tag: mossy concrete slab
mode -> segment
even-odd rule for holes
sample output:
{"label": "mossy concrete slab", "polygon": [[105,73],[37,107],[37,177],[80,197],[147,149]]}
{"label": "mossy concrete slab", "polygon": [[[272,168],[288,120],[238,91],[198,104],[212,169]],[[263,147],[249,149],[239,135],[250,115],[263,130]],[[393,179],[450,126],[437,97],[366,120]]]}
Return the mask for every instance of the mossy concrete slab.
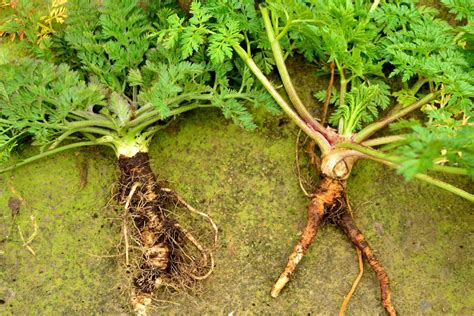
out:
{"label": "mossy concrete slab", "polygon": [[[294,278],[278,299],[270,299],[269,292],[305,222],[308,201],[299,188],[294,162],[296,128],[279,119],[263,120],[259,132],[244,131],[224,120],[217,112],[207,110],[183,116],[155,138],[151,148],[152,166],[158,176],[196,207],[210,214],[219,226],[220,235],[214,274],[202,284],[202,293],[196,297],[183,294],[162,294],[156,313],[209,314],[238,314],[257,313],[335,315],[358,270],[355,250],[344,235],[331,225],[325,225],[319,232],[314,244],[300,265]],[[127,303],[123,269],[117,256],[121,237],[119,211],[106,207],[117,172],[114,155],[106,149],[91,148],[64,153],[0,176],[0,301],[0,315],[103,314],[130,314]],[[408,183],[391,170],[372,162],[361,162],[355,166],[349,185],[349,196],[357,223],[366,235],[391,277],[394,303],[402,315],[472,314],[474,306],[473,279],[473,204],[439,189],[416,181]],[[383,314],[377,280],[366,264],[364,276],[348,308],[348,315],[364,315]],[[187,226],[195,228],[195,234],[206,240],[211,236],[208,227],[202,219],[183,211],[174,215]],[[36,255],[32,256],[19,237],[18,225],[26,239],[34,232],[34,222],[38,225],[37,235],[30,244]],[[24,199],[14,221],[8,203],[11,198]],[[472,191],[472,183],[461,178],[447,178],[447,180]],[[79,189],[85,169],[89,170],[84,190]]]}

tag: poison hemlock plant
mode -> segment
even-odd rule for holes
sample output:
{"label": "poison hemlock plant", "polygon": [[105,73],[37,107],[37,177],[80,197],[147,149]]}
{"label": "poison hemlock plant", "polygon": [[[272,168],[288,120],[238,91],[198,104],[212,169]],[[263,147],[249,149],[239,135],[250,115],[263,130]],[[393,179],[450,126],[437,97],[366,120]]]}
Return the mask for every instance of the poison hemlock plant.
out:
{"label": "poison hemlock plant", "polygon": [[[380,284],[382,303],[388,314],[395,315],[387,274],[347,210],[346,187],[353,165],[360,159],[370,159],[394,168],[408,179],[417,178],[474,202],[474,195],[426,174],[438,172],[469,176],[474,176],[474,140],[473,109],[474,85],[472,49],[472,24],[456,29],[436,17],[436,11],[405,0],[385,4],[356,1],[319,1],[271,0],[257,5],[252,1],[235,1],[211,0],[202,5],[193,1],[190,18],[186,20],[174,15],[167,18],[168,28],[159,32],[158,37],[171,47],[180,41],[193,42],[188,51],[202,51],[199,44],[208,43],[206,54],[213,63],[227,63],[235,56],[241,59],[284,111],[312,140],[319,150],[320,160],[313,149],[310,153],[321,176],[319,186],[311,196],[307,223],[300,240],[289,257],[287,265],[271,291],[273,297],[278,296],[312,242],[322,221],[329,218],[339,226],[365,257],[376,274]],[[309,62],[323,63],[325,72],[332,74],[328,90],[318,92],[316,96],[325,103],[322,116],[319,120],[313,116],[297,95],[284,60],[294,54],[303,54]],[[286,101],[267,77],[275,65],[290,101]],[[472,13],[456,1],[449,1],[449,6],[458,17],[472,22]],[[326,109],[331,103],[334,108],[326,124]]]}
{"label": "poison hemlock plant", "polygon": [[67,0],[51,0],[46,6],[44,1],[32,0],[9,1],[4,0],[0,2],[0,37],[7,38],[12,41],[17,39],[21,41],[21,46],[28,47],[33,54],[41,54],[41,51],[52,45],[52,36],[60,27],[64,22],[67,15],[66,4]]}
{"label": "poison hemlock plant", "polygon": [[[83,1],[69,1],[68,16],[64,28],[53,35],[54,46],[42,48],[47,60],[24,58],[0,66],[0,150],[3,172],[69,149],[87,146],[104,145],[114,150],[120,171],[118,198],[128,215],[125,219],[124,232],[127,237],[125,243],[136,241],[138,247],[126,247],[126,265],[140,268],[132,273],[134,289],[132,304],[137,313],[143,314],[150,303],[152,294],[158,287],[170,285],[174,288],[189,285],[208,276],[213,268],[212,254],[187,231],[169,217],[168,206],[186,203],[174,193],[158,184],[149,164],[148,150],[152,137],[166,126],[166,122],[185,112],[201,108],[218,108],[238,125],[251,129],[255,127],[247,107],[257,105],[277,112],[277,107],[262,87],[256,87],[247,69],[239,64],[247,79],[231,79],[227,73],[236,67],[231,61],[221,65],[211,62],[196,33],[197,42],[179,41],[169,44],[171,34],[165,34],[168,41],[151,39],[152,35],[162,29],[163,17],[175,13],[174,5],[158,6],[150,2],[155,11],[147,11],[141,7],[144,1],[105,1],[99,7]],[[17,163],[9,163],[10,155],[19,145],[30,142],[42,149],[38,154]],[[186,251],[194,252],[194,256],[187,256]],[[186,240],[188,246],[181,244]]]}

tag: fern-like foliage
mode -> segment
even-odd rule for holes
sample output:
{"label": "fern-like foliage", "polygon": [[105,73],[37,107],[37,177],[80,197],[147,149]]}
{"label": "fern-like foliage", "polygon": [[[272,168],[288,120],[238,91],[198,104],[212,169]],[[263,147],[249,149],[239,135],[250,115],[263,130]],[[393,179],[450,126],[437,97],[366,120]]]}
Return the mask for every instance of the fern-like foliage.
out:
{"label": "fern-like foliage", "polygon": [[[31,139],[46,152],[62,147],[65,140],[80,144],[103,144],[113,147],[119,155],[125,147],[146,150],[150,139],[162,126],[161,122],[189,110],[208,107],[219,108],[226,117],[244,128],[256,128],[248,107],[261,107],[276,112],[273,101],[253,79],[241,64],[228,61],[222,64],[210,52],[217,49],[216,43],[225,40],[213,38],[213,46],[207,44],[207,32],[204,43],[200,38],[200,27],[208,17],[199,4],[192,5],[193,18],[187,20],[177,13],[177,6],[169,1],[160,3],[134,0],[111,0],[102,2],[72,0],[68,2],[69,15],[65,22],[65,27],[51,38],[52,45],[44,50],[43,56],[35,53],[32,48],[27,50],[31,57],[2,65],[0,83],[0,151],[3,159],[7,159],[15,146],[25,140]],[[173,39],[169,29],[180,26],[185,32],[179,33],[178,39]],[[234,70],[240,70],[244,75],[240,78]]]}
{"label": "fern-like foliage", "polygon": [[138,67],[143,61],[145,54],[149,48],[148,33],[151,29],[150,24],[144,11],[138,6],[136,1],[128,0],[124,1],[105,1],[103,5],[99,10],[95,9],[96,15],[89,13],[84,22],[82,17],[86,8],[74,8],[71,13],[71,18],[76,20],[65,29],[65,40],[74,51],[78,58],[83,72],[96,75],[102,82],[116,91],[125,92],[127,82],[128,70]]}
{"label": "fern-like foliage", "polygon": [[[243,104],[247,103],[256,108],[261,107],[273,113],[278,113],[278,109],[272,100],[244,66],[241,61],[233,58],[233,46],[238,45],[253,36],[264,39],[261,31],[263,26],[262,21],[256,18],[258,14],[254,5],[253,1],[222,1],[209,1],[204,5],[194,0],[190,8],[190,17],[186,19],[177,13],[171,15],[157,25],[158,30],[153,35],[166,51],[172,51],[178,56],[196,61],[209,60],[206,64],[206,71],[215,79],[213,87],[217,97],[210,102],[215,106],[222,108],[225,117],[230,118],[239,125],[249,129],[256,128],[251,115]],[[258,62],[267,72],[271,71],[273,62],[268,51],[264,54],[260,52]],[[253,45],[256,41],[248,44]]]}
{"label": "fern-like foliage", "polygon": [[363,124],[372,122],[379,117],[379,109],[384,110],[390,105],[390,89],[388,85],[382,81],[376,81],[377,84],[368,85],[364,84],[352,87],[349,93],[346,94],[346,100],[344,104],[337,107],[330,117],[330,122],[336,126],[341,118],[344,120],[345,124],[343,133],[348,134],[353,131],[362,129]]}
{"label": "fern-like foliage", "polygon": [[[448,163],[472,170],[474,144],[467,135],[472,134],[474,101],[473,59],[465,48],[473,44],[459,41],[465,34],[463,29],[457,30],[446,22],[435,17],[436,11],[424,8],[416,8],[411,2],[405,1],[398,4],[392,4],[382,8],[375,13],[376,21],[383,27],[384,37],[382,43],[384,56],[393,68],[389,77],[399,77],[405,83],[404,88],[394,93],[401,105],[408,105],[416,101],[423,92],[422,85],[433,91],[439,91],[441,97],[435,102],[422,108],[427,118],[423,125],[420,121],[414,126],[409,125],[410,133],[406,144],[395,150],[396,154],[402,157],[403,167],[399,170],[410,179],[415,173],[429,169],[436,163]],[[385,20],[388,7],[392,15],[391,22]],[[398,126],[404,126],[403,122]]]}
{"label": "fern-like foliage", "polygon": [[[333,107],[329,122],[343,138],[351,139],[366,126],[388,113],[394,115],[428,95],[433,96],[434,100],[423,106],[424,120],[417,121],[417,127],[406,127],[401,130],[409,135],[405,139],[383,149],[385,155],[397,155],[402,166],[399,170],[409,178],[440,163],[466,167],[472,166],[472,142],[465,140],[472,128],[473,72],[472,41],[474,32],[472,26],[472,6],[462,1],[443,1],[461,22],[462,26],[453,26],[437,17],[438,11],[409,0],[375,3],[371,1],[319,0],[298,1],[294,0],[270,0],[263,2],[242,1],[238,3],[211,0],[195,7],[204,12],[196,15],[205,17],[200,26],[203,36],[200,40],[207,46],[206,54],[212,54],[213,62],[234,63],[228,66],[230,72],[236,64],[231,59],[231,47],[241,46],[265,74],[273,69],[272,49],[268,40],[262,37],[263,29],[262,14],[254,10],[258,6],[263,6],[268,14],[272,30],[284,57],[301,54],[310,62],[322,65],[327,73],[330,64],[334,63],[336,70],[336,78],[330,102]],[[314,94],[321,101],[325,100],[326,90],[321,90]],[[186,19],[182,18],[175,30],[184,30]],[[176,32],[168,32],[163,38]]]}
{"label": "fern-like foliage", "polygon": [[474,7],[471,1],[467,0],[441,0],[441,1],[445,6],[449,8],[449,12],[456,15],[455,16],[456,20],[460,20],[465,19],[469,21],[467,22],[473,22],[474,18]]}
{"label": "fern-like foliage", "polygon": [[72,72],[66,64],[56,66],[50,63],[29,59],[22,59],[17,62],[0,66],[1,75],[0,82],[0,129],[4,131],[0,150],[5,160],[14,147],[27,137],[31,137],[34,144],[44,146],[51,143],[56,137],[68,130],[68,124],[74,120],[70,115],[75,111],[91,111],[93,105],[104,105],[104,96],[97,86],[89,85],[85,83],[77,72]]}

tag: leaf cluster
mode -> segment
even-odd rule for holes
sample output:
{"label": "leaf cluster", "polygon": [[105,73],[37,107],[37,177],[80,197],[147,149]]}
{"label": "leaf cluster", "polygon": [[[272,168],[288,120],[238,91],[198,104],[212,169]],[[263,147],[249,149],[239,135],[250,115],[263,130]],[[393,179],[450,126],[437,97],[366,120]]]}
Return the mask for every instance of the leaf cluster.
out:
{"label": "leaf cluster", "polygon": [[29,50],[31,54],[41,57],[46,57],[51,58],[51,54],[48,50],[52,47],[53,43],[52,36],[62,29],[62,25],[67,17],[66,0],[52,0],[46,6],[44,1],[32,0],[20,0],[18,1],[3,1],[0,4],[0,37],[5,37],[12,41],[19,40],[22,47]]}
{"label": "leaf cluster", "polygon": [[[173,17],[178,17],[183,28],[196,27],[206,19],[205,13],[187,22],[182,16],[174,15],[177,10],[175,4],[126,0],[122,1],[112,0],[102,2],[73,0],[68,2],[69,15],[62,30],[52,36],[51,54],[42,58],[30,50],[31,57],[1,65],[0,92],[0,150],[3,158],[9,157],[12,149],[22,141],[32,140],[34,144],[39,145],[47,152],[61,146],[64,140],[80,143],[110,145],[116,150],[125,143],[147,145],[152,136],[162,127],[162,122],[188,110],[207,107],[219,108],[225,116],[244,128],[256,128],[252,116],[248,110],[249,106],[256,108],[260,107],[276,111],[272,101],[241,63],[228,61],[220,63],[211,55],[206,53],[205,44],[195,42],[194,32],[182,32],[180,40],[173,44],[166,29],[172,27]],[[200,5],[192,5],[193,14],[199,15]]]}
{"label": "leaf cluster", "polygon": [[[330,101],[334,108],[329,123],[338,129],[339,134],[349,137],[377,119],[391,107],[390,114],[395,114],[431,92],[439,97],[422,108],[426,118],[419,122],[417,128],[403,129],[410,134],[405,140],[383,150],[388,155],[396,154],[405,162],[400,170],[409,178],[415,174],[440,163],[466,167],[471,165],[473,157],[469,153],[473,145],[467,139],[472,126],[473,92],[472,54],[468,51],[472,44],[471,6],[461,1],[445,1],[452,12],[469,22],[466,26],[457,28],[438,18],[438,10],[419,5],[414,1],[405,0],[376,4],[371,1],[281,0],[269,0],[259,5],[265,6],[270,13],[272,31],[282,50],[285,58],[294,54],[303,54],[309,62],[316,62],[327,68],[332,63],[336,65],[337,77]],[[271,56],[271,46],[243,22],[247,15],[235,7],[231,11],[223,9],[232,5],[218,5],[219,11],[213,7],[214,0],[204,6],[211,14],[206,16],[205,28],[209,40],[219,34],[221,38],[226,38],[230,41],[223,51],[213,52],[221,60],[230,54],[230,46],[235,46],[237,41],[256,62],[260,56]],[[227,32],[221,26],[238,24],[241,32]],[[321,90],[314,95],[321,101],[325,100],[326,90]],[[255,24],[261,26],[261,15],[257,12]],[[257,62],[259,69],[266,73],[267,67]],[[263,44],[256,45],[257,40]]]}
{"label": "leaf cluster", "polygon": [[50,143],[63,132],[68,129],[68,123],[73,120],[67,119],[73,111],[90,111],[92,105],[104,105],[104,97],[98,87],[86,84],[77,72],[72,72],[66,64],[56,66],[50,63],[29,59],[22,59],[17,62],[0,66],[2,74],[0,81],[0,130],[2,130],[0,144],[0,151],[5,160],[12,150],[22,139],[31,138],[34,144],[44,146]]}
{"label": "leaf cluster", "polygon": [[[152,34],[166,51],[174,51],[175,55],[195,61],[201,61],[206,60],[206,71],[215,79],[213,89],[218,93],[211,103],[223,109],[225,117],[233,119],[235,123],[246,128],[255,128],[252,117],[244,105],[244,101],[255,108],[261,108],[276,114],[278,110],[273,101],[259,84],[240,60],[233,58],[234,47],[238,46],[247,41],[248,49],[253,45],[257,45],[257,41],[248,42],[251,35],[263,39],[261,31],[264,26],[259,18],[253,1],[229,1],[215,0],[208,1],[204,5],[196,1],[191,4],[189,18],[174,13],[156,25],[157,31]],[[268,52],[259,54],[257,59],[259,63],[266,72],[272,71],[273,63]]]}

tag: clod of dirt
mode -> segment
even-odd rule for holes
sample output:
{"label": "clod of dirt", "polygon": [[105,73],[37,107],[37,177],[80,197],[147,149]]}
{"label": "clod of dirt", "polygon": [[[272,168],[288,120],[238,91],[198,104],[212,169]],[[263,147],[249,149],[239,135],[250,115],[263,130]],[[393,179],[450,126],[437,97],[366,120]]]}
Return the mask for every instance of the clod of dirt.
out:
{"label": "clod of dirt", "polygon": [[11,211],[12,217],[14,217],[19,214],[20,208],[22,203],[19,199],[14,197],[10,197],[8,201],[8,207],[9,207]]}

